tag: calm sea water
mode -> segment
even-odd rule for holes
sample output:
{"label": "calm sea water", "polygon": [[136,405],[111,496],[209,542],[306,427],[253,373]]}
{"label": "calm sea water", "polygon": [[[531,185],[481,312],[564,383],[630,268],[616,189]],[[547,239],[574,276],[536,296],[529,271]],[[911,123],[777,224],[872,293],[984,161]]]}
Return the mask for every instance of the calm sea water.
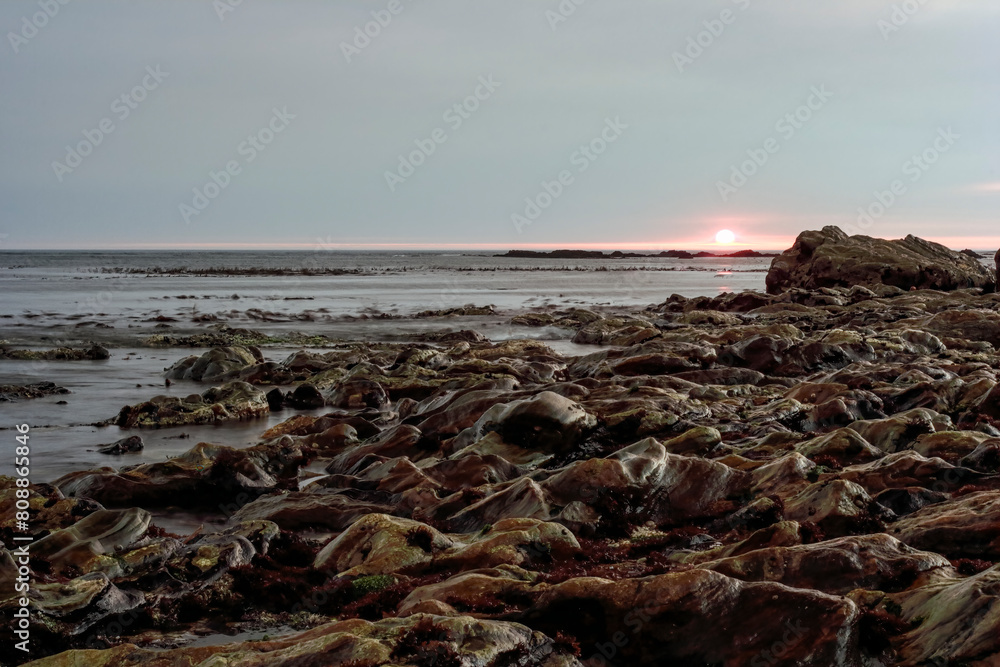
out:
{"label": "calm sea water", "polygon": [[[680,260],[662,258],[575,260],[497,258],[488,254],[287,252],[72,252],[0,252],[0,337],[21,344],[74,333],[115,344],[109,330],[92,334],[86,327],[113,326],[127,345],[129,331],[151,328],[150,318],[171,318],[181,325],[210,320],[236,326],[273,326],[338,336],[357,328],[343,328],[356,317],[383,315],[406,317],[419,312],[470,305],[494,305],[498,311],[511,313],[531,308],[611,306],[640,307],[664,301],[671,293],[694,296],[762,288],[768,259],[702,259]],[[344,275],[196,275],[198,271],[223,268],[351,271]],[[727,276],[715,275],[722,269],[733,269]]]}

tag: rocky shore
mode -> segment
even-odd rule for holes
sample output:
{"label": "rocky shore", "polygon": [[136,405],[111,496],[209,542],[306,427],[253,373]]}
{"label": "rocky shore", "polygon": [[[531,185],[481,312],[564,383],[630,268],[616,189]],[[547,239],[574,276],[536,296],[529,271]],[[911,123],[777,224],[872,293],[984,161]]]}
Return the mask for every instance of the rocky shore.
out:
{"label": "rocky shore", "polygon": [[[878,260],[890,268],[916,263],[916,273],[875,271],[857,254],[866,244],[829,229],[806,233],[772,265],[768,290],[690,299],[674,295],[644,310],[618,313],[580,309],[519,316],[518,325],[566,327],[591,352],[569,357],[536,340],[489,341],[475,331],[445,332],[424,342],[347,344],[267,362],[253,343],[221,345],[167,368],[165,378],[201,382],[205,390],[186,398],[144,396],[107,419],[128,437],[152,428],[249,420],[280,411],[288,417],[244,450],[201,442],[179,457],[160,462],[80,471],[29,488],[33,666],[309,665],[470,667],[643,665],[994,666],[1000,657],[1000,295],[993,292],[996,276],[918,239]],[[11,477],[0,482],[0,610],[8,620],[16,608],[13,511],[18,489]],[[226,517],[226,528],[177,536],[153,525],[152,513],[181,509]],[[8,640],[0,649],[2,664],[26,662]],[[826,285],[829,270],[852,284]]]}

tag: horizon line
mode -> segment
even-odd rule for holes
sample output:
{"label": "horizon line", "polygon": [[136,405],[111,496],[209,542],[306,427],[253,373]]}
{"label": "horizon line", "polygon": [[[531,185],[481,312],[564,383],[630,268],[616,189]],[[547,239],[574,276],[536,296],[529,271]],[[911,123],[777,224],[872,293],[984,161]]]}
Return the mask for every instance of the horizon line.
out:
{"label": "horizon line", "polygon": [[[561,250],[588,250],[652,252],[690,250],[723,252],[737,252],[743,250],[754,250],[758,252],[781,252],[793,246],[794,237],[774,245],[777,237],[768,237],[768,241],[758,244],[739,242],[724,244],[692,241],[627,243],[515,243],[511,244],[495,243],[333,243],[318,239],[313,242],[217,242],[195,243],[130,243],[84,246],[78,244],[35,247],[0,247],[0,252],[103,251],[146,250],[152,251],[185,250],[289,250],[322,252],[380,250],[444,251],[448,250],[485,251],[530,250],[542,251]],[[952,249],[992,250],[1000,245],[1000,237],[923,237]]]}

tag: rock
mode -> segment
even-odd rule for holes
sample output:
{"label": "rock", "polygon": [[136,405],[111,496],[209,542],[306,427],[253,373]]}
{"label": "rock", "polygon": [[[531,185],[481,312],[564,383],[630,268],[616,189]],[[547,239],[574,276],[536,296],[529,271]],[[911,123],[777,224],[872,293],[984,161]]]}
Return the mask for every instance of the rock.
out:
{"label": "rock", "polygon": [[276,442],[239,450],[227,447],[201,443],[179,457],[167,461],[139,465],[119,472],[109,468],[70,473],[52,483],[67,496],[90,498],[107,506],[118,507],[139,504],[148,507],[181,506],[191,508],[206,508],[224,509],[235,503],[237,507],[296,478],[299,468],[308,461],[312,453],[300,445]]}
{"label": "rock", "polygon": [[960,462],[961,465],[985,473],[996,473],[1000,467],[1000,439],[994,438],[980,444],[976,449],[965,457]]}
{"label": "rock", "polygon": [[98,452],[105,454],[119,455],[127,453],[143,451],[144,444],[141,436],[133,435],[119,440],[113,443],[107,445],[99,446]]}
{"label": "rock", "polygon": [[837,479],[827,482],[818,482],[809,486],[785,502],[785,518],[801,523],[810,522],[818,524],[827,536],[838,536],[852,533],[858,530],[880,527],[879,522],[887,516],[881,516],[886,513],[873,501],[864,488],[852,482]]}
{"label": "rock", "polygon": [[30,551],[33,557],[47,560],[57,572],[71,568],[87,574],[103,566],[106,559],[135,542],[146,532],[151,520],[151,515],[143,509],[132,508],[127,510],[98,510],[70,527],[54,532],[30,545]]}
{"label": "rock", "polygon": [[1000,349],[1000,313],[989,310],[979,309],[970,309],[966,310],[946,310],[927,317],[901,321],[900,324],[912,324],[936,335],[953,337],[968,341],[979,341],[989,343],[996,349]]}
{"label": "rock", "polygon": [[68,394],[71,393],[68,389],[58,386],[51,382],[40,382],[27,385],[22,385],[0,384],[0,402],[12,401],[22,399],[31,399],[54,395]]}
{"label": "rock", "polygon": [[968,484],[982,480],[983,475],[974,471],[954,466],[938,458],[929,459],[911,451],[904,451],[889,455],[877,461],[847,467],[838,474],[839,479],[856,482],[870,493],[878,493],[885,489],[918,486],[941,492],[955,491]]}
{"label": "rock", "polygon": [[434,569],[455,572],[508,565],[525,567],[539,561],[568,558],[579,552],[580,545],[572,534],[562,525],[523,518],[501,520],[481,532],[465,535],[445,535],[420,522],[383,515],[371,514],[360,519],[320,551],[314,563],[314,567],[344,576],[361,576],[415,573]]}
{"label": "rock", "polygon": [[539,450],[555,452],[564,451],[573,446],[590,430],[596,426],[596,418],[584,410],[578,403],[550,391],[544,391],[528,399],[506,404],[498,404],[486,411],[472,428],[479,438],[495,430],[506,443],[528,450]]}
{"label": "rock", "polygon": [[696,427],[675,438],[663,442],[663,447],[668,453],[689,456],[704,456],[714,449],[722,440],[720,432],[716,428],[706,427]]}
{"label": "rock", "polygon": [[618,451],[606,458],[575,462],[540,483],[554,504],[564,506],[576,501],[592,506],[602,517],[602,521],[623,530],[630,521],[637,525],[651,520],[658,525],[717,515],[736,508],[726,500],[746,492],[750,483],[749,475],[712,461],[667,453],[663,445],[650,437]]}
{"label": "rock", "polygon": [[698,364],[692,362],[687,359],[667,354],[649,354],[629,357],[617,363],[613,367],[615,373],[626,376],[670,374],[699,368]]}
{"label": "rock", "polygon": [[327,403],[338,408],[360,409],[371,408],[381,409],[389,404],[389,398],[384,388],[377,382],[364,379],[352,379],[340,383],[328,394]]}
{"label": "rock", "polygon": [[0,359],[31,360],[105,360],[111,358],[108,349],[94,343],[90,348],[70,348],[64,347],[45,350],[12,350],[0,344]]}
{"label": "rock", "polygon": [[631,318],[610,318],[596,321],[589,324],[580,329],[572,339],[574,343],[582,344],[601,345],[628,346],[639,344],[660,336],[660,331],[647,321]]}
{"label": "rock", "polygon": [[162,427],[213,423],[262,417],[270,412],[265,394],[248,383],[237,381],[212,388],[200,395],[195,394],[182,399],[168,396],[158,396],[144,403],[123,407],[118,416],[105,422],[124,428]]}
{"label": "rock", "polygon": [[882,451],[874,447],[854,430],[847,428],[842,428],[825,435],[795,445],[795,451],[815,461],[827,462],[832,461],[839,466],[844,466],[873,461],[885,455]]}
{"label": "rock", "polygon": [[271,412],[276,412],[283,409],[285,401],[284,393],[280,389],[276,388],[267,392],[266,399]]}
{"label": "rock", "polygon": [[405,456],[414,461],[429,457],[434,451],[418,447],[422,440],[423,434],[413,426],[405,425],[399,425],[385,431],[357,446],[351,448],[335,456],[331,462],[326,468],[326,472],[333,474],[350,474],[358,472],[357,466],[371,456],[390,458]]}
{"label": "rock", "polygon": [[875,498],[878,503],[898,516],[906,516],[928,505],[941,502],[947,499],[946,494],[918,487],[902,487],[900,488],[887,488],[880,492]]}
{"label": "rock", "polygon": [[230,347],[216,347],[199,356],[189,356],[179,361],[165,371],[166,377],[173,380],[186,380],[215,382],[226,379],[230,379],[241,371],[256,364],[264,362],[259,348],[232,346]]}
{"label": "rock", "polygon": [[711,570],[745,581],[770,581],[801,589],[814,589],[827,593],[843,595],[857,588],[886,591],[899,590],[908,587],[919,573],[936,568],[947,568],[951,565],[946,558],[937,554],[918,551],[885,534],[876,534],[856,537],[844,537],[815,544],[768,547],[723,559],[700,563],[699,567]]}
{"label": "rock", "polygon": [[314,567],[321,570],[329,570],[342,576],[359,576],[392,574],[400,572],[409,567],[430,563],[434,555],[455,545],[454,541],[432,528],[420,522],[381,514],[368,514],[357,521],[322,549],[316,556]]}
{"label": "rock", "polygon": [[996,663],[996,657],[1000,652],[1000,636],[996,631],[1000,610],[1000,597],[996,594],[1000,583],[1000,566],[994,566],[980,573],[962,580],[943,580],[894,597],[898,600],[901,618],[915,626],[898,639],[900,665],[962,664],[987,666]]}
{"label": "rock", "polygon": [[[773,547],[785,547],[803,544],[801,525],[796,522],[780,520],[753,531],[744,539],[733,543],[696,551],[678,551],[670,554],[670,560],[689,565],[697,565],[738,556]],[[781,507],[769,499],[765,498],[755,502],[715,524],[721,528],[729,528],[737,531],[751,527],[770,520],[767,515],[775,516],[780,519]]]}
{"label": "rock", "polygon": [[916,408],[885,419],[855,421],[847,426],[858,433],[869,443],[880,450],[887,453],[897,452],[907,448],[920,437],[929,434],[953,429],[952,421],[946,416],[923,408]]}
{"label": "rock", "polygon": [[773,260],[766,279],[768,294],[775,294],[790,288],[818,289],[824,287],[842,287],[888,285],[908,290],[912,287],[919,289],[951,290],[992,285],[994,280],[988,269],[974,259],[940,245],[910,235],[902,240],[889,241],[863,236],[849,236],[837,227],[827,226],[821,231],[807,231],[800,234],[792,247]]}
{"label": "rock", "polygon": [[269,667],[280,665],[348,665],[354,667],[376,667],[380,665],[447,665],[455,667],[507,667],[513,656],[527,664],[543,667],[583,667],[567,649],[545,635],[517,623],[494,621],[463,616],[447,617],[425,614],[415,614],[405,618],[390,618],[372,622],[356,619],[337,621],[277,639],[172,649],[145,649],[126,643],[107,650],[75,650],[29,663],[34,667],[69,667],[85,664],[89,667],[112,667],[143,664],[147,667],[172,667],[178,665]]}
{"label": "rock", "polygon": [[512,567],[498,568],[485,568],[471,572],[458,574],[438,583],[417,587],[400,603],[397,613],[401,616],[408,616],[418,613],[434,613],[451,616],[459,616],[458,609],[475,610],[480,613],[489,612],[508,606],[502,601],[531,599],[531,574]]}
{"label": "rock", "polygon": [[857,640],[857,621],[861,613],[854,603],[845,598],[768,583],[746,583],[709,570],[698,569],[635,580],[610,581],[598,578],[578,578],[545,589],[520,620],[545,632],[568,631],[579,638],[587,664],[610,661],[614,664],[687,665],[722,665],[732,667],[756,664],[800,664],[833,665],[861,664]]}
{"label": "rock", "polygon": [[[515,519],[524,518],[544,520],[548,519],[552,513],[545,491],[535,482],[527,477],[523,477],[500,490],[487,496],[483,499],[458,509],[455,504],[463,501],[463,494],[457,494],[453,497],[445,498],[437,509],[438,514],[445,508],[444,516],[437,519],[449,530],[456,532],[473,532],[494,524],[504,519]],[[459,510],[453,513],[454,508]]]}
{"label": "rock", "polygon": [[[58,583],[33,583],[29,594],[32,604],[32,613],[35,624],[32,630],[32,651],[35,655],[51,650],[50,645],[62,641],[67,637],[79,637],[108,619],[134,618],[135,610],[146,600],[141,592],[124,590],[114,585],[104,573],[95,572]],[[0,603],[0,611],[5,614],[14,614],[16,597],[12,597]],[[43,658],[41,662],[56,660],[60,658]]]}
{"label": "rock", "polygon": [[913,445],[912,450],[928,458],[937,457],[954,464],[973,452],[984,442],[990,439],[990,435],[969,431],[943,431],[919,436]]}
{"label": "rock", "polygon": [[240,505],[232,502],[232,519],[236,521],[264,520],[273,522],[285,530],[305,528],[321,528],[339,532],[345,530],[361,517],[371,514],[387,514],[402,509],[395,505],[390,505],[388,497],[385,504],[352,499],[339,493],[306,487],[310,490],[265,495]]}
{"label": "rock", "polygon": [[324,407],[326,404],[326,399],[317,387],[312,384],[300,384],[284,398],[285,403],[292,408],[309,410]]}
{"label": "rock", "polygon": [[1000,556],[1000,491],[982,491],[953,500],[929,505],[901,519],[891,527],[890,533],[914,548],[937,552],[952,558],[986,558],[996,561]]}

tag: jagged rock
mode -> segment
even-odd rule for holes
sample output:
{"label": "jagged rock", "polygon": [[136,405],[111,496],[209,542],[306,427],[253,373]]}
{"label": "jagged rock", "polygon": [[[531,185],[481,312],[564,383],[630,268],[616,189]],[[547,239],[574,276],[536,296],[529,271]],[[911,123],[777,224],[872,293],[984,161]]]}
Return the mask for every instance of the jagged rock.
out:
{"label": "jagged rock", "polygon": [[102,346],[94,344],[87,348],[73,348],[63,347],[45,350],[11,350],[4,345],[0,345],[0,359],[33,360],[105,360],[111,358],[108,350]]}
{"label": "jagged rock", "polygon": [[940,245],[910,235],[902,240],[889,241],[865,236],[849,236],[837,227],[828,226],[819,231],[805,231],[800,234],[792,247],[773,260],[766,279],[768,294],[775,294],[790,288],[816,289],[826,287],[878,286],[887,285],[909,290],[912,286],[921,289],[949,290],[991,286],[995,280],[988,269],[974,259]]}
{"label": "jagged rock", "polygon": [[629,318],[607,318],[590,323],[579,330],[572,340],[576,343],[581,344],[624,346],[635,345],[660,336],[660,331],[647,321]]}
{"label": "jagged rock", "polygon": [[53,483],[64,495],[90,498],[108,506],[117,507],[139,504],[149,507],[182,506],[191,508],[220,507],[234,503],[244,503],[279,486],[283,480],[294,479],[299,468],[306,463],[311,453],[299,445],[276,442],[239,450],[223,446],[200,443],[181,456],[167,461],[140,465],[119,472],[109,468],[67,474]]}
{"label": "jagged rock", "polygon": [[[108,618],[123,618],[144,603],[145,597],[141,592],[124,590],[115,586],[103,572],[94,572],[59,583],[34,583],[28,595],[31,601],[34,626],[32,636],[32,649],[38,651],[36,642],[81,635]],[[0,609],[5,615],[14,613],[16,595],[4,601],[0,601]]]}
{"label": "jagged rock", "polygon": [[1000,558],[1000,491],[983,491],[956,499],[927,506],[901,519],[892,526],[889,532],[914,548],[937,552],[953,558],[986,558],[994,560]]}
{"label": "jagged rock", "polygon": [[860,527],[869,527],[871,523],[887,517],[880,516],[879,507],[863,488],[855,483],[838,479],[827,482],[818,482],[807,487],[799,493],[785,501],[785,518],[802,523],[811,522],[820,526],[826,535],[833,536],[849,534],[856,531]]}
{"label": "jagged rock", "polygon": [[700,563],[700,567],[746,581],[771,581],[802,589],[813,589],[833,594],[845,594],[857,588],[887,591],[908,587],[918,573],[935,568],[950,568],[947,558],[934,553],[918,551],[885,534],[875,534],[855,537],[844,537],[815,544],[770,547],[718,560]]}
{"label": "jagged rock", "polygon": [[997,593],[1000,582],[1000,566],[996,566],[963,580],[942,580],[893,597],[899,600],[901,618],[915,626],[898,639],[900,665],[962,664],[987,666],[996,664],[996,657],[1000,652],[1000,635],[996,632],[1000,621],[1000,597]]}
{"label": "jagged rock", "polygon": [[32,544],[30,550],[33,557],[46,559],[57,572],[70,568],[88,573],[100,568],[103,560],[135,542],[146,532],[151,520],[151,515],[143,509],[132,508],[125,510],[98,510],[70,527],[56,531]]}
{"label": "jagged rock", "polygon": [[873,461],[885,456],[883,452],[870,444],[853,429],[843,428],[828,434],[795,445],[795,451],[813,460],[834,461],[841,466]]}
{"label": "jagged rock", "polygon": [[912,486],[921,486],[938,492],[948,492],[956,490],[967,484],[981,480],[984,476],[978,472],[954,466],[938,458],[927,458],[911,451],[904,451],[886,456],[878,461],[847,467],[837,475],[841,479],[856,482],[871,493],[877,493],[885,489]]}
{"label": "jagged rock", "polygon": [[204,424],[261,417],[269,414],[269,406],[264,392],[245,382],[236,381],[212,388],[200,395],[196,394],[183,398],[167,396],[158,396],[144,403],[123,407],[118,416],[107,422],[123,428],[161,427]]}
{"label": "jagged rock", "polygon": [[397,573],[411,566],[428,564],[435,554],[455,546],[455,541],[436,530],[418,521],[379,514],[368,514],[357,521],[327,545],[317,554],[314,565],[317,569],[328,570],[343,576],[359,576]]}
{"label": "jagged rock", "polygon": [[506,565],[527,566],[534,560],[572,557],[581,548],[574,536],[563,526],[534,519],[504,519],[473,535],[446,535],[420,522],[385,515],[371,514],[357,521],[350,528],[324,547],[317,556],[314,565],[317,569],[329,570],[342,576],[382,575],[419,572],[428,567],[455,572]]}
{"label": "jagged rock", "polygon": [[945,431],[919,436],[913,445],[912,450],[928,458],[937,457],[954,464],[977,449],[980,445],[992,437],[987,434],[970,431]]}
{"label": "jagged rock", "polygon": [[[913,325],[937,335],[942,335],[969,341],[979,341],[991,344],[993,348],[1000,349],[1000,313],[982,309],[972,309],[970,310],[946,310],[928,317],[919,318],[911,321]],[[911,324],[910,320],[902,320],[900,324]]]}
{"label": "jagged rock", "polygon": [[949,417],[924,408],[916,408],[885,419],[854,421],[847,427],[854,430],[873,446],[886,453],[894,453],[907,448],[922,435],[954,429]]}
{"label": "jagged rock", "polygon": [[119,455],[127,453],[142,451],[144,447],[142,436],[134,435],[119,440],[108,445],[100,446],[98,452],[105,454]]}
{"label": "jagged rock", "polygon": [[[761,550],[776,547],[788,547],[802,544],[801,525],[793,521],[777,521],[777,522],[754,531],[746,539],[726,545],[722,545],[702,551],[680,551],[670,555],[670,559],[683,564],[694,565],[735,557]],[[720,525],[735,529],[746,526],[749,517],[741,510],[722,521]],[[772,505],[779,517],[782,509],[768,499],[754,502]]]}
{"label": "jagged rock", "polygon": [[706,427],[698,427],[687,431],[678,437],[662,442],[664,449],[669,453],[690,456],[704,456],[716,447],[722,440],[720,432],[716,428]]}
{"label": "jagged rock", "polygon": [[22,385],[0,384],[0,402],[13,401],[21,399],[31,399],[54,395],[67,394],[71,393],[68,389],[58,386],[51,382],[39,382],[27,385]]}

